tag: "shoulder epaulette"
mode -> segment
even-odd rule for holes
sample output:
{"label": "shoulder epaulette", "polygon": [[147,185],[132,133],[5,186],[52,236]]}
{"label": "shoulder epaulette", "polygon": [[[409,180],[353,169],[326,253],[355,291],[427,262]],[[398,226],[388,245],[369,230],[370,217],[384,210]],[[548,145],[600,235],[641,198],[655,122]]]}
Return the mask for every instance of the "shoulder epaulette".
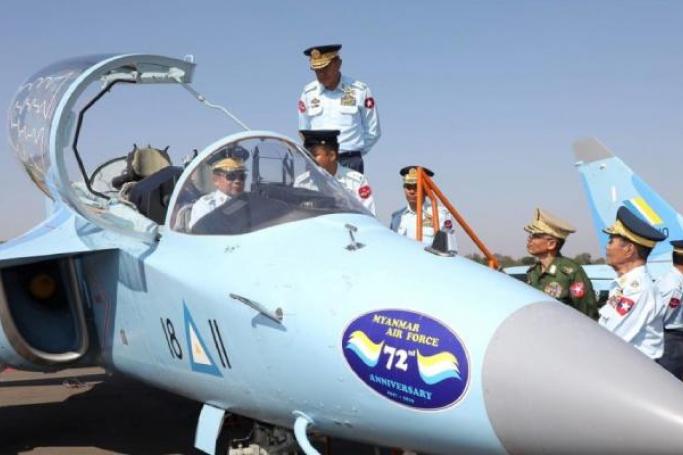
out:
{"label": "shoulder epaulette", "polygon": [[398,216],[402,215],[405,210],[405,207],[404,207],[392,213],[392,218],[396,217],[394,216]]}
{"label": "shoulder epaulette", "polygon": [[358,182],[362,182],[364,178],[364,175],[359,172],[352,169],[348,169],[350,170],[346,173],[346,176],[355,180]]}
{"label": "shoulder epaulette", "polygon": [[363,82],[358,80],[354,80],[351,84],[354,88],[357,88],[361,90],[365,90],[367,88],[367,84],[366,84]]}
{"label": "shoulder epaulette", "polygon": [[304,92],[306,93],[315,90],[317,87],[317,80],[313,81],[312,81],[309,83],[304,87]]}

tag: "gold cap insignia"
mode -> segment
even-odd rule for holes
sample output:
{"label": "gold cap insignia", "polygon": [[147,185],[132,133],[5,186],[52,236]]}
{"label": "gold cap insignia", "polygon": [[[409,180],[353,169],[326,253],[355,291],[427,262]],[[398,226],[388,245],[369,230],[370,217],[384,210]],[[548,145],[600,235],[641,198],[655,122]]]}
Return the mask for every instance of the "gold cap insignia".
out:
{"label": "gold cap insignia", "polygon": [[565,240],[569,234],[575,232],[575,228],[568,223],[564,221],[544,210],[537,208],[532,222],[524,227],[525,231],[531,234],[547,234],[559,239]]}

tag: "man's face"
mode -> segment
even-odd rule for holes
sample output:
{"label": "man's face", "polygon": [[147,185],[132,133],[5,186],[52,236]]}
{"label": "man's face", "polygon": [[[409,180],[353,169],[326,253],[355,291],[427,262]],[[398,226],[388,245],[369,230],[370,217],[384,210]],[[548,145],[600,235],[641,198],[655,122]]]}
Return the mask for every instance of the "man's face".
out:
{"label": "man's face", "polygon": [[314,70],[318,81],[329,90],[332,90],[336,88],[339,82],[341,62],[341,59],[335,57],[328,65],[323,68]]}
{"label": "man's face", "polygon": [[527,252],[533,256],[537,256],[545,254],[552,251],[556,248],[557,244],[557,240],[553,237],[549,235],[541,233],[537,233],[533,234],[529,234],[527,240]]}
{"label": "man's face", "polygon": [[613,267],[617,267],[629,261],[633,253],[634,247],[632,243],[619,236],[614,235],[610,235],[608,243],[606,247],[606,260],[607,264]]}
{"label": "man's face", "polygon": [[417,198],[417,184],[409,184],[407,183],[403,185],[404,194],[407,201],[410,205],[412,205],[416,204]]}
{"label": "man's face", "polygon": [[216,188],[223,193],[231,197],[237,196],[243,192],[246,178],[246,171],[242,170],[235,170],[226,172],[222,171],[216,172],[213,173],[213,182]]}
{"label": "man's face", "polygon": [[318,165],[323,168],[332,175],[336,174],[337,166],[337,155],[336,151],[326,146],[322,145],[313,146],[310,150],[311,154]]}

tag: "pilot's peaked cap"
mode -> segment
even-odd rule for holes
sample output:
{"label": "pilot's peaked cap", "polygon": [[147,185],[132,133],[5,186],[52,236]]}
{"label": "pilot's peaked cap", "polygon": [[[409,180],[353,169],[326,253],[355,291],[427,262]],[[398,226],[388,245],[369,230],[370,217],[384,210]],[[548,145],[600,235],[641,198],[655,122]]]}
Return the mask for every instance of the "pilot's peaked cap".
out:
{"label": "pilot's peaked cap", "polygon": [[662,241],[668,236],[655,228],[632,212],[626,206],[621,206],[618,210],[614,224],[604,229],[603,232],[612,235],[618,235],[636,244],[649,248],[654,248],[657,242]]}
{"label": "pilot's peaked cap", "polygon": [[[410,165],[412,166],[407,166],[401,169],[399,173],[403,178],[403,184],[417,184],[417,171],[418,165]],[[435,173],[426,167],[422,167],[423,171],[425,172],[427,176],[432,177]]]}
{"label": "pilot's peaked cap", "polygon": [[299,131],[303,138],[304,142],[304,147],[308,149],[318,145],[326,145],[338,150],[339,146],[338,139],[340,132],[339,130],[301,130]]}
{"label": "pilot's peaked cap", "polygon": [[304,50],[304,55],[309,57],[310,68],[314,70],[326,67],[332,60],[338,56],[338,52],[342,46],[341,44],[329,44],[327,45],[314,46]]}

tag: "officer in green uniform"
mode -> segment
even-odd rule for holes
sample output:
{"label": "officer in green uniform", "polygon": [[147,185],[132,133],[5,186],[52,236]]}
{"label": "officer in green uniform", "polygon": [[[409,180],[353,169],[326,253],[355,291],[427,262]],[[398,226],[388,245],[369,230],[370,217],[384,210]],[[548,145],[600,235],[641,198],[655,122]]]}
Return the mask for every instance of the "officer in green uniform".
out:
{"label": "officer in green uniform", "polygon": [[524,227],[525,231],[529,233],[527,244],[527,251],[539,261],[527,270],[527,283],[538,289],[594,319],[598,317],[596,298],[591,283],[582,267],[572,260],[562,256],[560,251],[568,235],[576,231],[572,226],[556,217],[546,211],[537,208],[532,222]]}

